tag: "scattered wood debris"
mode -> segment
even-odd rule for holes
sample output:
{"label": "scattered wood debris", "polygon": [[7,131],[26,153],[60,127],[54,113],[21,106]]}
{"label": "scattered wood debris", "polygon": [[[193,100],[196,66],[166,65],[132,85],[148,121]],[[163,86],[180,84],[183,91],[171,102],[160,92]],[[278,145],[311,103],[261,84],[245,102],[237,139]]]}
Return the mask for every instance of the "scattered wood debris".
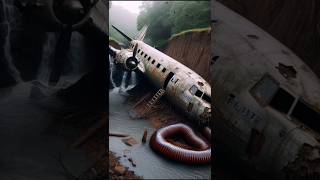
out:
{"label": "scattered wood debris", "polygon": [[120,137],[127,137],[131,135],[119,133],[109,133],[109,136]]}
{"label": "scattered wood debris", "polygon": [[131,146],[138,144],[138,143],[133,137],[129,137],[131,138],[122,139],[122,143],[123,141],[126,145]]}
{"label": "scattered wood debris", "polygon": [[122,175],[126,172],[126,168],[122,165],[116,165],[114,169],[117,174]]}
{"label": "scattered wood debris", "polygon": [[147,135],[147,129],[144,129],[144,131],[142,139],[142,143],[146,143]]}

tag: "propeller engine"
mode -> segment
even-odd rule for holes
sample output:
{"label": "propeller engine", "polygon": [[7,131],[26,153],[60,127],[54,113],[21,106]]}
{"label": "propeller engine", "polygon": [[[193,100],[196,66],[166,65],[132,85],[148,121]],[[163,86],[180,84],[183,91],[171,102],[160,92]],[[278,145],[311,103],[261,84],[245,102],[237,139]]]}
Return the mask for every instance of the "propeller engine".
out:
{"label": "propeller engine", "polygon": [[138,45],[137,44],[133,50],[134,51],[131,51],[127,49],[123,49],[119,50],[114,48],[111,46],[109,46],[109,52],[111,56],[112,57],[113,57],[115,64],[121,64],[124,68],[125,70],[130,71],[135,71],[138,67],[139,62],[137,58],[136,59],[136,54],[138,47]]}
{"label": "propeller engine", "polygon": [[66,59],[70,44],[73,31],[80,31],[84,27],[90,22],[90,11],[93,6],[99,1],[97,0],[41,0],[37,1],[30,1],[24,6],[29,9],[27,12],[31,14],[34,19],[40,21],[48,32],[57,32],[59,33],[54,55],[54,60],[51,65],[52,66],[52,70],[49,81],[51,85],[56,85],[60,78],[62,71],[65,59]]}
{"label": "propeller engine", "polygon": [[[112,58],[113,56],[114,64],[122,65],[121,66],[122,68],[128,72],[124,73],[123,79],[125,79],[128,77],[135,77],[135,71],[136,73],[138,69],[140,73],[141,72],[144,72],[144,67],[141,63],[139,67],[139,61],[136,57],[138,46],[138,42],[134,40],[136,39],[131,38],[120,30],[114,26],[112,25],[113,28],[118,32],[127,40],[131,43],[131,48],[134,44],[134,48],[127,49],[121,48],[121,50],[116,49],[109,45],[109,54]],[[136,40],[142,41],[145,36],[147,28],[147,26],[144,26],[140,33],[139,34]],[[134,86],[136,85],[132,86],[130,87],[136,87]],[[122,82],[126,82],[124,81],[122,80]]]}

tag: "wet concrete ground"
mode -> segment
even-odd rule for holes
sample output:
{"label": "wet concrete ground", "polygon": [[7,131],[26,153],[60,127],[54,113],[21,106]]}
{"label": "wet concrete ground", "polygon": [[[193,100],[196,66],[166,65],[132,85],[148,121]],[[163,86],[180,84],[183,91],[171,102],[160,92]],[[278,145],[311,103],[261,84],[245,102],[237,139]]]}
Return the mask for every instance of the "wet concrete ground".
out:
{"label": "wet concrete ground", "polygon": [[[120,132],[124,134],[128,134],[135,138],[138,144],[131,147],[124,144],[121,140],[121,138],[113,137],[109,137],[109,149],[117,154],[115,155],[121,157],[119,161],[130,169],[135,172],[136,175],[141,176],[145,179],[211,179],[211,165],[197,166],[199,165],[188,165],[173,161],[157,154],[149,147],[149,140],[151,135],[155,130],[150,121],[143,119],[133,119],[129,117],[130,108],[126,101],[126,96],[119,93],[119,88],[117,88],[109,91],[109,132]],[[143,135],[144,129],[148,129],[148,136],[146,144],[141,144],[141,139]],[[128,157],[130,157],[136,162],[136,168],[128,161]],[[123,157],[124,153],[127,157]]]}
{"label": "wet concrete ground", "polygon": [[64,165],[65,165],[73,175],[78,175],[90,164],[85,152],[67,147],[68,143],[65,137],[71,137],[73,133],[71,129],[67,129],[63,128],[62,124],[57,121],[57,113],[63,108],[64,104],[52,96],[48,97],[39,90],[36,85],[32,85],[32,83],[21,83],[14,87],[0,90],[0,179],[3,180],[64,180],[69,178],[63,169],[58,157],[60,156]]}

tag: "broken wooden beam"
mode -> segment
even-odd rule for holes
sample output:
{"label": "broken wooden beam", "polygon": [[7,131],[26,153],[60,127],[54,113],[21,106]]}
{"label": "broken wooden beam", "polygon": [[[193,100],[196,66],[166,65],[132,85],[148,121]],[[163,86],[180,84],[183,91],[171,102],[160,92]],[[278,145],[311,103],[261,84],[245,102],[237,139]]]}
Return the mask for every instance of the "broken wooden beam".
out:
{"label": "broken wooden beam", "polygon": [[120,137],[127,137],[131,135],[119,133],[109,133],[109,136]]}

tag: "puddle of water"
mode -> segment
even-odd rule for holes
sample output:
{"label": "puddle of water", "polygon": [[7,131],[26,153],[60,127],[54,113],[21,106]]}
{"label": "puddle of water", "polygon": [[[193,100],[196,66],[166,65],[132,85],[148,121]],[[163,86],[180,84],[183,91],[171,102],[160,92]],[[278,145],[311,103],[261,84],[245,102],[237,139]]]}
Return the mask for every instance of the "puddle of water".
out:
{"label": "puddle of water", "polygon": [[[84,151],[68,148],[66,140],[59,131],[59,127],[51,127],[55,122],[54,114],[46,109],[40,106],[39,102],[34,99],[30,98],[30,93],[33,86],[31,83],[21,83],[16,86],[6,89],[1,89],[0,93],[5,92],[6,96],[0,96],[0,140],[1,144],[0,153],[0,180],[16,180],[20,179],[29,180],[65,180],[68,178],[63,173],[63,169],[56,158],[61,154],[64,163],[71,173],[77,176],[81,174],[86,169],[90,163]],[[41,102],[45,105],[54,106],[58,107],[62,105],[59,101],[53,99],[46,102]]]}
{"label": "puddle of water", "polygon": [[[109,150],[115,152],[117,156],[121,156],[120,161],[122,163],[130,169],[128,170],[133,170],[138,176],[142,176],[146,179],[211,179],[211,165],[199,166],[193,166],[180,163],[167,159],[153,152],[149,145],[149,139],[155,130],[152,126],[151,123],[146,120],[140,119],[131,119],[129,116],[129,112],[130,108],[126,102],[126,96],[119,93],[118,89],[116,88],[109,91],[109,132],[119,132],[131,135],[140,143],[131,147],[124,144],[121,140],[121,138],[113,137],[109,137]],[[148,131],[148,138],[146,144],[140,144],[145,127]],[[138,166],[133,167],[127,159],[128,157],[132,157]],[[130,150],[126,159],[123,155],[127,149]]]}

